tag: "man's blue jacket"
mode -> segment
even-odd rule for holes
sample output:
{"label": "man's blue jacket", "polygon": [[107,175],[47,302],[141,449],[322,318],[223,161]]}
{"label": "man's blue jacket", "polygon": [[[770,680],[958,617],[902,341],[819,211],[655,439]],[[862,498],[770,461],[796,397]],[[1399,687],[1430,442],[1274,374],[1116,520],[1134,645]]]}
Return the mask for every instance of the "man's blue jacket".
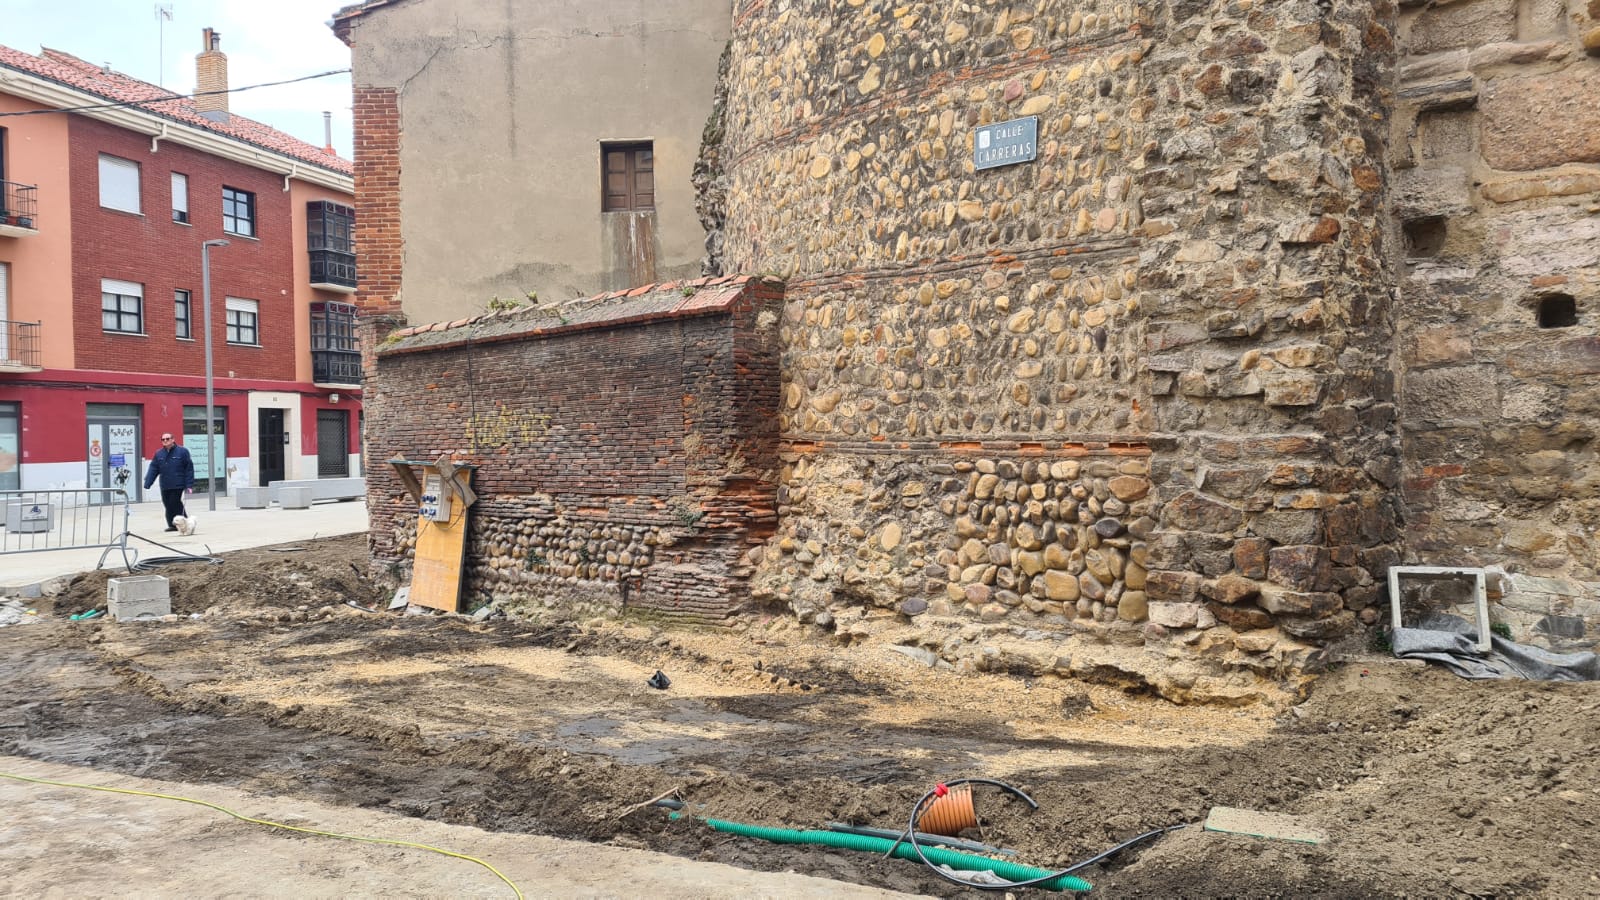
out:
{"label": "man's blue jacket", "polygon": [[189,451],[182,446],[174,444],[171,448],[162,448],[155,453],[147,470],[143,486],[148,490],[159,476],[161,489],[166,490],[190,488],[194,485],[194,466]]}

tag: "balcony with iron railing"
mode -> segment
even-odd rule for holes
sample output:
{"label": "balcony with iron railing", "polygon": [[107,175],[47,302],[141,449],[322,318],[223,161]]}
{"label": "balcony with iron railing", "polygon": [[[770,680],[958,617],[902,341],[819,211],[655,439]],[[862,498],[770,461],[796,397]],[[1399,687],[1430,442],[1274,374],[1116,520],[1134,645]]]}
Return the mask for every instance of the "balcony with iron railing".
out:
{"label": "balcony with iron railing", "polygon": [[351,207],[331,201],[313,201],[307,204],[307,243],[310,261],[310,283],[313,288],[347,294],[355,293],[357,286],[357,275],[353,241],[354,231],[354,211]]}
{"label": "balcony with iron railing", "polygon": [[333,350],[312,350],[313,381],[317,386],[332,387],[336,386],[359,387],[362,383],[362,367],[360,352]]}
{"label": "balcony with iron railing", "polygon": [[36,372],[42,369],[40,344],[42,323],[0,320],[0,372]]}
{"label": "balcony with iron railing", "polygon": [[36,186],[4,181],[0,181],[0,236],[21,237],[33,236],[38,234]]}
{"label": "balcony with iron railing", "polygon": [[348,294],[355,293],[357,285],[355,254],[328,249],[311,249],[309,253],[310,261],[310,283],[313,288]]}

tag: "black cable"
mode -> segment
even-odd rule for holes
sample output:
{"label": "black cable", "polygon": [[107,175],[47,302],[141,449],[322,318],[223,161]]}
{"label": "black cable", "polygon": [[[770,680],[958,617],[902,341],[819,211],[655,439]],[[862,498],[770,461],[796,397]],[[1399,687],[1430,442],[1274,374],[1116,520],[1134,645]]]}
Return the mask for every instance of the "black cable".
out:
{"label": "black cable", "polygon": [[218,557],[185,554],[177,556],[148,557],[137,562],[132,568],[136,571],[151,571],[162,566],[191,562],[204,562],[209,565],[221,565],[224,561]]}
{"label": "black cable", "polygon": [[176,556],[151,557],[129,564],[125,558],[124,562],[130,573],[137,571],[150,571],[159,566],[185,562],[205,562],[210,565],[220,565],[224,560],[217,556],[191,554],[178,548],[129,532],[125,535],[174,552]]}
{"label": "black cable", "polygon": [[[108,109],[141,107],[148,104],[165,103],[206,96],[235,93],[257,88],[283,85],[342,74],[350,73],[351,69],[339,69],[285,80],[211,91],[198,91],[190,95],[174,94],[170,96],[81,106],[8,112],[0,112],[0,117],[7,117],[59,113],[65,113]],[[84,88],[77,88],[90,93],[95,93],[94,89]]]}
{"label": "black cable", "polygon": [[952,786],[964,784],[985,784],[1001,788],[1026,801],[1034,810],[1039,807],[1027,794],[1008,784],[993,779],[971,778],[946,782],[925,793],[913,808],[906,833],[899,840],[909,842],[919,858],[934,872],[948,881],[962,886],[983,890],[1007,890],[1034,886],[1067,876],[1148,838],[1186,827],[1193,823],[1163,827],[1137,836],[1095,856],[1058,871],[1023,881],[997,881],[993,883],[981,883],[957,877],[934,863],[927,858],[917,839],[917,827],[930,798]]}

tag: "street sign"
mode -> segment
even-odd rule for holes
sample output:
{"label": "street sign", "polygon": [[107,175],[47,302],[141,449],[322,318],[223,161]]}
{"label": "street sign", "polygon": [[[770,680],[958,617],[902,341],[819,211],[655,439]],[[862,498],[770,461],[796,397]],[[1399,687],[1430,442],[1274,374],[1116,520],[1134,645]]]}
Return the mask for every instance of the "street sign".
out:
{"label": "street sign", "polygon": [[976,169],[981,170],[1034,161],[1037,155],[1038,116],[1032,116],[981,127],[977,130],[974,147],[974,162]]}

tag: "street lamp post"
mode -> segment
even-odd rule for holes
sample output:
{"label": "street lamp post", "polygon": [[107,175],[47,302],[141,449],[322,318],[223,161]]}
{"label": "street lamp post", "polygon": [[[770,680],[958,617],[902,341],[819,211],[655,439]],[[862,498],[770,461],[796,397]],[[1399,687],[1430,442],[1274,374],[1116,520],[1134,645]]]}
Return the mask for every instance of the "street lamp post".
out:
{"label": "street lamp post", "polygon": [[216,510],[215,482],[216,466],[215,442],[214,393],[210,267],[210,248],[230,246],[230,241],[223,239],[214,239],[202,242],[202,276],[206,411],[208,507],[211,512]]}

